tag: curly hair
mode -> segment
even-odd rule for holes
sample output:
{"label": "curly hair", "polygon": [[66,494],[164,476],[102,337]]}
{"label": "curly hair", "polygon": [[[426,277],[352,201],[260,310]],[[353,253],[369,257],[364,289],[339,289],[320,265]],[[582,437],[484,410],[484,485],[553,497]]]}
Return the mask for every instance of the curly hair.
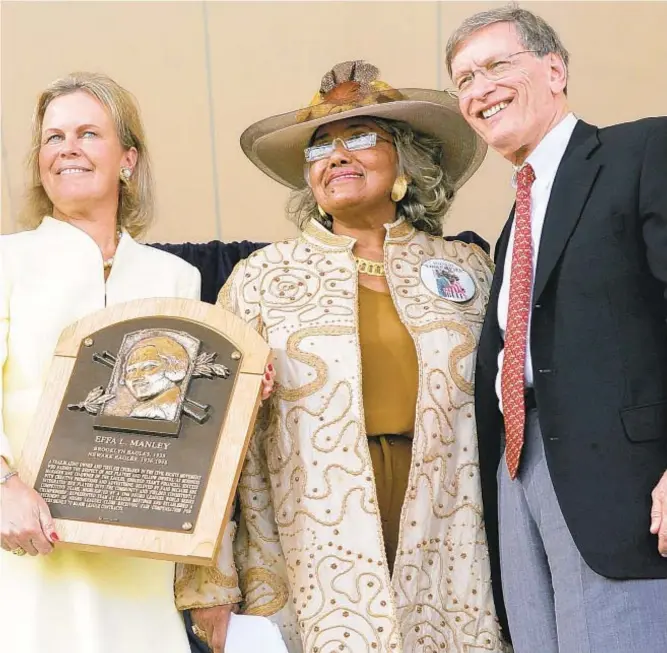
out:
{"label": "curly hair", "polygon": [[128,91],[104,74],[85,72],[76,72],[54,81],[42,92],[38,100],[32,123],[32,144],[28,159],[28,167],[31,181],[21,215],[21,221],[29,227],[36,227],[45,216],[52,213],[53,205],[42,184],[39,169],[39,153],[41,145],[41,134],[45,112],[53,99],[80,91],[86,92],[100,102],[112,117],[121,146],[126,150],[135,147],[139,156],[131,180],[119,180],[119,198],[117,216],[117,224],[123,227],[134,237],[142,234],[152,221],[154,208],[153,180],[143,127],[136,101]]}
{"label": "curly hair", "polygon": [[[432,235],[443,235],[443,219],[455,196],[455,191],[453,185],[442,167],[442,160],[446,155],[443,151],[442,143],[436,138],[414,130],[406,122],[374,117],[366,118],[392,136],[398,159],[398,174],[404,174],[410,181],[404,198],[397,203],[397,218],[402,217],[417,229]],[[286,211],[288,218],[301,229],[313,218],[331,230],[332,220],[330,216],[323,217],[319,212],[317,203],[310,186],[291,192],[287,205]]]}

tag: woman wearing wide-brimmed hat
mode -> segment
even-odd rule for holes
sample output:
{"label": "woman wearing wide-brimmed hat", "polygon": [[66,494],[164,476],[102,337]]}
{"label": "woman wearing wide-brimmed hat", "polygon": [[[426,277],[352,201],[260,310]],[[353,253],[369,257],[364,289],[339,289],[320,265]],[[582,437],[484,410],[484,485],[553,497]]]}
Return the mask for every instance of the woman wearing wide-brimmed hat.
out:
{"label": "woman wearing wide-brimmed hat", "polygon": [[457,190],[481,164],[486,148],[460,116],[455,99],[440,91],[393,88],[378,80],[378,69],[363,62],[345,62],[324,75],[320,90],[308,108],[256,122],[240,138],[245,153],[265,174],[294,189],[288,210],[302,231],[297,239],[272,244],[239,263],[220,294],[219,303],[256,327],[274,348],[278,384],[251,444],[239,488],[239,509],[222,545],[218,570],[182,566],[177,573],[176,594],[180,609],[192,608],[197,630],[222,652],[227,615],[234,603],[246,614],[264,615],[279,625],[290,652],[327,653],[505,650],[495,612],[483,521],[473,403],[473,376],[476,347],[489,291],[492,263],[479,245],[442,236],[442,219]]}

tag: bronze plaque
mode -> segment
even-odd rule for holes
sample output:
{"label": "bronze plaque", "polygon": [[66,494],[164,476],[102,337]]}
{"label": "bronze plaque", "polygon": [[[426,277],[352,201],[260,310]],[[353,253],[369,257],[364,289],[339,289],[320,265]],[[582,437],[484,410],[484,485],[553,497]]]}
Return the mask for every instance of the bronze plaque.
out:
{"label": "bronze plaque", "polygon": [[196,527],[202,500],[217,449],[226,445],[219,440],[242,357],[233,344],[218,332],[201,324],[175,317],[143,317],[110,325],[83,338],[35,483],[35,488],[45,500],[55,518],[189,533]]}

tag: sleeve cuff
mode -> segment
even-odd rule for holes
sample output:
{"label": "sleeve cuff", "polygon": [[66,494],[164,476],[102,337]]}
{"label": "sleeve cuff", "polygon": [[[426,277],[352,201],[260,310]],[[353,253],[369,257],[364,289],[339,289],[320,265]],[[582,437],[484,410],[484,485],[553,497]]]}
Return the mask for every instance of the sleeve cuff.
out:
{"label": "sleeve cuff", "polygon": [[203,566],[184,564],[178,564],[176,568],[174,590],[176,607],[181,610],[239,603],[244,599],[239,586],[239,580],[233,554],[233,544],[236,531],[236,525],[232,520],[228,525],[224,533],[216,566]]}

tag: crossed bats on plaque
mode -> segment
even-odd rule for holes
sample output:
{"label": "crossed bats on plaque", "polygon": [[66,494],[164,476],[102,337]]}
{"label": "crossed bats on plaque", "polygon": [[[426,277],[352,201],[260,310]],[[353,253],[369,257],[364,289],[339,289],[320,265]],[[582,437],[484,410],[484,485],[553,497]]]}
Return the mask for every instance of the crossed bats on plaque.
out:
{"label": "crossed bats on plaque", "polygon": [[128,333],[124,337],[117,356],[107,351],[93,353],[92,360],[113,370],[107,388],[99,386],[92,389],[84,400],[67,406],[68,410],[85,412],[98,417],[95,428],[108,428],[109,418],[126,418],[125,430],[163,435],[165,431],[152,429],[149,420],[163,423],[168,422],[178,427],[181,415],[185,414],[200,424],[205,423],[211,415],[212,407],[187,397],[188,389],[192,378],[227,379],[231,372],[225,365],[215,362],[217,352],[200,353],[201,341],[186,332],[169,329],[144,329]]}

